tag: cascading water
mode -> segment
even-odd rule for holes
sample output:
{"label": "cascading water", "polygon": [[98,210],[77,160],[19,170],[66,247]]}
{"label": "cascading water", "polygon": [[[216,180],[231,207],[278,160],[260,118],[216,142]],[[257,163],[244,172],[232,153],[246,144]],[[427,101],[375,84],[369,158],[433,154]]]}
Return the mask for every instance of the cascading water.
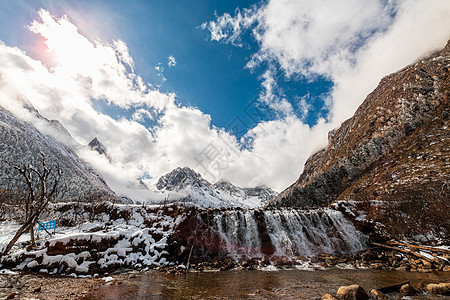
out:
{"label": "cascading water", "polygon": [[278,209],[276,210],[239,210],[217,211],[204,211],[195,213],[190,222],[186,225],[184,238],[198,249],[197,256],[231,256],[237,259],[244,257],[282,256],[293,257],[298,256],[311,257],[321,253],[332,254],[353,252],[365,248],[368,239],[352,225],[340,212],[329,209],[304,210],[286,209]]}

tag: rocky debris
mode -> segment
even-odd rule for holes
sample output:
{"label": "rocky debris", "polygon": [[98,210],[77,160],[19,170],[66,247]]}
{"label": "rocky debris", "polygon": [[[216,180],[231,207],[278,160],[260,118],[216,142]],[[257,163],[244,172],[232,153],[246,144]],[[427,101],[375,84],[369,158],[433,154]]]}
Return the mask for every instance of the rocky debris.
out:
{"label": "rocky debris", "polygon": [[395,298],[396,299],[413,298],[418,297],[422,299],[424,293],[434,295],[450,295],[450,283],[437,283],[439,284],[431,283],[426,285],[422,281],[417,287],[413,286],[408,283],[395,284],[387,287],[376,289],[372,289],[369,296],[361,286],[355,284],[348,286],[340,286],[335,297],[329,294],[323,295],[321,299],[339,299],[343,300],[350,299],[367,299],[386,300]]}
{"label": "rocky debris", "polygon": [[450,283],[441,283],[437,284],[428,284],[426,287],[426,291],[431,294],[438,295],[450,295]]}
{"label": "rocky debris", "polygon": [[377,300],[388,300],[388,297],[382,292],[376,289],[372,289],[370,292],[370,295]]}
{"label": "rocky debris", "polygon": [[321,267],[326,268],[341,266],[351,266],[355,268],[363,268],[378,269],[402,271],[419,272],[444,271],[448,270],[450,255],[443,253],[436,253],[438,259],[426,260],[406,253],[398,252],[394,250],[388,250],[380,248],[371,248],[373,249],[361,251],[346,255],[335,255],[323,254],[317,255],[311,258],[309,261]]}
{"label": "rocky debris", "polygon": [[369,297],[365,290],[360,286],[355,284],[355,285],[346,286],[342,286],[338,289],[337,294],[339,296],[344,300],[364,300],[369,299]]}
{"label": "rocky debris", "polygon": [[371,224],[381,224],[370,229],[385,237],[407,237],[414,239],[433,234],[437,237],[448,238],[450,234],[450,225],[447,221],[450,208],[450,190],[447,185],[450,174],[450,137],[448,129],[450,125],[450,55],[447,50],[434,54],[382,79],[377,88],[370,93],[352,117],[330,133],[327,147],[310,156],[298,180],[269,203],[271,207],[303,207],[326,206],[335,201],[358,202],[358,207],[348,216],[366,221]]}

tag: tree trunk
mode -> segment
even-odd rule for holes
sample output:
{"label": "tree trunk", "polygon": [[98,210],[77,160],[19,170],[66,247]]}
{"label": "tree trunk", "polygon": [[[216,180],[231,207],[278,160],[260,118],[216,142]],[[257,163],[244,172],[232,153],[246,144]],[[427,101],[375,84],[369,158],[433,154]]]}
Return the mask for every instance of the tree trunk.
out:
{"label": "tree trunk", "polygon": [[29,227],[31,223],[31,219],[30,219],[20,227],[16,233],[13,238],[8,244],[4,250],[2,254],[3,255],[5,255],[9,253],[13,246],[22,235],[25,231],[26,232]]}
{"label": "tree trunk", "polygon": [[34,227],[34,224],[30,224],[30,240],[31,246],[34,246],[35,244]]}
{"label": "tree trunk", "polygon": [[43,210],[47,207],[48,203],[48,199],[46,199],[44,203],[39,207],[38,206],[37,211],[36,211],[30,215],[29,219],[26,220],[24,224],[20,227],[13,238],[8,244],[4,251],[3,250],[2,256],[7,254],[11,250],[13,246],[24,232],[25,232],[32,226],[37,223],[37,221],[39,217]]}

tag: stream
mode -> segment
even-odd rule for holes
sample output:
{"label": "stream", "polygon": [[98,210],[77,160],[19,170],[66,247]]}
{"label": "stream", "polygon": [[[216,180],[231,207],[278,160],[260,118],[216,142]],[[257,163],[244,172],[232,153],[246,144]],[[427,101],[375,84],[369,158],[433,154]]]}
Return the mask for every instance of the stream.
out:
{"label": "stream", "polygon": [[[265,271],[238,271],[191,273],[181,276],[176,276],[158,272],[140,273],[134,278],[124,277],[120,284],[106,284],[84,296],[84,300],[105,299],[256,299],[320,299],[321,295],[328,293],[335,294],[338,288],[343,285],[359,284],[369,293],[372,288],[380,288],[401,282],[410,281],[414,286],[418,286],[421,282],[426,284],[430,283],[449,282],[450,274],[441,272],[437,273],[424,273],[380,270],[354,269],[331,269],[310,271],[293,269],[291,270]],[[448,297],[439,296],[422,295],[410,297],[403,299],[448,299]]]}

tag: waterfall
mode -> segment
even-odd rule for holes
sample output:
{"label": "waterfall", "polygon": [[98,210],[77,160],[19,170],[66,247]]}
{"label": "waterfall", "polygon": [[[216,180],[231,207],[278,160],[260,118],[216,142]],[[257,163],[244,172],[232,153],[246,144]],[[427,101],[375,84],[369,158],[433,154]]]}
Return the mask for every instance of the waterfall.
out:
{"label": "waterfall", "polygon": [[366,247],[367,237],[360,232],[338,211],[330,209],[302,210],[288,209],[275,209],[271,210],[236,210],[199,212],[194,217],[197,221],[189,223],[189,241],[202,250],[200,255],[206,256],[225,255],[233,256],[237,259],[245,257],[282,256],[293,257],[298,256],[311,257],[318,254],[324,253],[328,254],[347,253],[360,250]]}

